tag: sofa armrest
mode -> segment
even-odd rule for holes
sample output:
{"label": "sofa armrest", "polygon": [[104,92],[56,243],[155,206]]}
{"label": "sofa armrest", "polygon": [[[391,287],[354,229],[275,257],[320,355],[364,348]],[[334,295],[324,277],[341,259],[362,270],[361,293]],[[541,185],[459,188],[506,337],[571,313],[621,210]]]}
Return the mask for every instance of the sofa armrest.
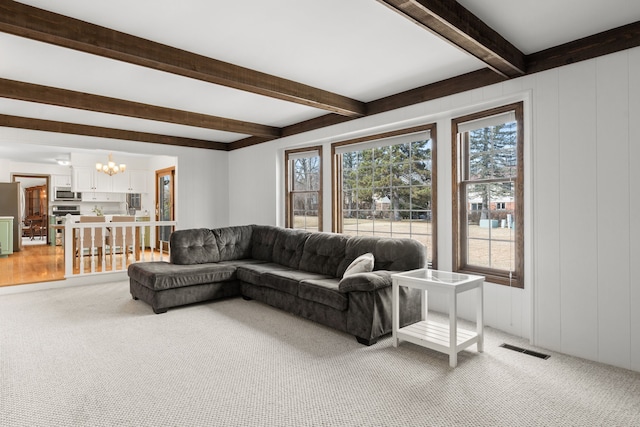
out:
{"label": "sofa armrest", "polygon": [[356,291],[372,291],[393,285],[392,284],[391,274],[396,273],[386,270],[377,270],[377,271],[353,274],[342,279],[339,283],[339,291],[344,293]]}

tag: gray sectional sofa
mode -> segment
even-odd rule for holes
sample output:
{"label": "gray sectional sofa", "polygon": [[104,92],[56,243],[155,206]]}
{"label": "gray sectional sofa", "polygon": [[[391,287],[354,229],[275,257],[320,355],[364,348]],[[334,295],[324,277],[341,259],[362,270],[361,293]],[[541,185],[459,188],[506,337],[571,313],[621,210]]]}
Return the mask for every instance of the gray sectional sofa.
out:
{"label": "gray sectional sofa", "polygon": [[[162,313],[173,307],[199,302],[240,295],[246,299],[254,299],[286,311],[354,335],[359,342],[368,345],[375,343],[379,337],[391,331],[391,273],[426,267],[426,248],[415,240],[358,236],[350,237],[341,234],[317,233],[262,225],[247,225],[213,229],[192,229],[175,231],[171,236],[171,249],[170,262],[143,262],[132,264],[128,269],[131,295],[151,305],[155,313]],[[420,320],[420,297],[416,290],[400,288],[401,326]],[[361,261],[370,259],[363,254],[373,254],[372,272]],[[343,276],[351,264],[350,272]]]}

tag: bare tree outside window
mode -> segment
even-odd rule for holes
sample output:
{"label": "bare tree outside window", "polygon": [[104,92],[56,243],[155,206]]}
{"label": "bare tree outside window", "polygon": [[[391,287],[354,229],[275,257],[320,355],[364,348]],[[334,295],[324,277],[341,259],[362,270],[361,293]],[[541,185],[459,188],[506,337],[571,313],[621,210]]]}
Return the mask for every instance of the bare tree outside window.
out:
{"label": "bare tree outside window", "polygon": [[316,231],[322,231],[322,166],[321,149],[317,148],[312,149],[285,151],[286,168],[287,196],[287,227]]}

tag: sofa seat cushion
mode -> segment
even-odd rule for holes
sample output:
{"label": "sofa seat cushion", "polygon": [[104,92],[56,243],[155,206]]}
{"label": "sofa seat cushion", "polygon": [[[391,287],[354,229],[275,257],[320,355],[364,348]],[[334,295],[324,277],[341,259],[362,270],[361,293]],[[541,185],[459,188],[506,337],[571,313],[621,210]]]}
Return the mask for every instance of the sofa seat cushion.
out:
{"label": "sofa seat cushion", "polygon": [[339,279],[333,278],[328,279],[307,279],[300,282],[298,289],[298,297],[307,300],[315,302],[343,311],[348,308],[348,298],[346,294],[339,291]]}
{"label": "sofa seat cushion", "polygon": [[240,281],[256,285],[260,285],[261,276],[266,272],[271,271],[278,271],[291,270],[291,268],[275,263],[261,261],[257,263],[245,263],[238,266],[237,276]]}
{"label": "sofa seat cushion", "polygon": [[155,291],[158,291],[195,285],[236,280],[236,267],[231,265],[220,265],[216,263],[212,263],[191,265],[177,265],[165,262],[141,262],[130,265],[128,269],[128,275],[135,280],[144,286]]}
{"label": "sofa seat cushion", "polygon": [[290,270],[270,271],[266,272],[261,276],[259,285],[262,286],[274,289],[297,296],[299,283],[304,280],[314,279],[318,280],[330,278],[330,276],[298,270],[288,269]]}

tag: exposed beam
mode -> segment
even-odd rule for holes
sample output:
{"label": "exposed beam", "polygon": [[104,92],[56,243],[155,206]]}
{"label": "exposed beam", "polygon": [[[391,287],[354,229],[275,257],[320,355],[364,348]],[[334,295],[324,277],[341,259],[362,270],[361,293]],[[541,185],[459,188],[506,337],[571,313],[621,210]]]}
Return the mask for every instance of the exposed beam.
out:
{"label": "exposed beam", "polygon": [[474,56],[484,62],[489,68],[506,77],[515,77],[525,74],[525,65],[524,54],[502,36],[457,2],[453,0],[377,0],[403,16],[426,28],[437,35]]}
{"label": "exposed beam", "polygon": [[0,126],[7,127],[42,131],[69,134],[98,137],[103,138],[135,141],[179,146],[228,151],[229,147],[227,143],[194,139],[126,130],[70,123],[38,119],[7,115],[0,115]]}
{"label": "exposed beam", "polygon": [[[486,86],[506,80],[505,78],[488,69],[482,69],[451,78],[376,100],[367,103],[368,115],[381,113],[427,101]],[[282,128],[282,137],[290,136],[349,121],[355,119],[333,114],[328,114]],[[268,140],[255,137],[249,137],[230,143],[229,149],[233,150],[259,144]]]}
{"label": "exposed beam", "polygon": [[252,136],[254,137],[250,137],[244,138],[240,140],[229,143],[228,150],[230,151],[251,146],[256,145],[273,140],[273,138],[264,138]]}
{"label": "exposed beam", "polygon": [[[367,104],[370,114],[380,113],[415,104],[486,86],[506,80],[507,79],[486,68],[433,83],[373,101]],[[283,134],[287,133],[287,128],[283,128]]]}
{"label": "exposed beam", "polygon": [[593,35],[554,47],[538,52],[526,56],[527,72],[528,74],[542,71],[597,57],[640,46],[640,20],[636,22]]}
{"label": "exposed beam", "polygon": [[96,25],[10,0],[0,0],[0,31],[133,64],[225,86],[266,96],[317,108],[348,116],[361,116],[365,114],[364,103],[344,96],[278,77],[210,58]]}
{"label": "exposed beam", "polygon": [[0,97],[98,112],[184,125],[264,137],[279,137],[281,133],[279,128],[248,122],[241,121],[163,107],[85,93],[5,79],[0,79]]}

